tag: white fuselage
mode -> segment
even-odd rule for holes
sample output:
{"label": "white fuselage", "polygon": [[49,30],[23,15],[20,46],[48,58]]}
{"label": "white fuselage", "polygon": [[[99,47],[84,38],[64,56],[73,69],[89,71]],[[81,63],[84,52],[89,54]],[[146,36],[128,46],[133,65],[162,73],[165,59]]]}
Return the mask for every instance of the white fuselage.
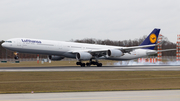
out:
{"label": "white fuselage", "polygon": [[[69,58],[76,58],[76,54],[72,53],[72,51],[80,51],[78,52],[85,51],[93,50],[110,49],[121,48],[121,47],[105,45],[90,44],[71,42],[57,41],[47,40],[37,39],[19,38],[8,39],[5,43],[2,44],[3,48],[4,47],[10,50],[11,50],[23,53],[43,54],[50,55],[54,55],[63,56]],[[143,49],[135,49],[129,53],[125,53],[123,56],[119,57],[105,57],[103,56],[99,58],[114,60],[128,60],[135,59],[149,55],[148,52],[155,52],[155,50]]]}

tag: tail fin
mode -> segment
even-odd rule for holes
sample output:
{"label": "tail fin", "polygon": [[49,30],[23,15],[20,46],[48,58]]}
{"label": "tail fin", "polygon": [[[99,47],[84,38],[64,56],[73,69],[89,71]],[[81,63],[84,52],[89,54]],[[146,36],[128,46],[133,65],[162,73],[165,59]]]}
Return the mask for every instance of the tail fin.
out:
{"label": "tail fin", "polygon": [[[156,44],[157,42],[160,30],[161,29],[157,29],[155,28],[149,35],[140,45],[140,46],[145,45]],[[151,47],[143,48],[145,49],[149,49],[153,50],[155,46]]]}

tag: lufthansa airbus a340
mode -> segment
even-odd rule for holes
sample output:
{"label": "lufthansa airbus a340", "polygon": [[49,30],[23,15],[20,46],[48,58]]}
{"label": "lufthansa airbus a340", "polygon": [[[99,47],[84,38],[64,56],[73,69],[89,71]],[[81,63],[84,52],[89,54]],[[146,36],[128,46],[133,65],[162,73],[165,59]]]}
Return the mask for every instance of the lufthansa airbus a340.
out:
{"label": "lufthansa airbus a340", "polygon": [[[3,47],[10,50],[23,53],[43,54],[48,55],[51,60],[60,60],[66,57],[69,58],[73,58],[77,59],[77,63],[75,64],[82,66],[82,67],[87,66],[96,65],[99,67],[103,66],[101,65],[103,64],[98,62],[99,59],[118,60],[122,61],[123,60],[129,60],[147,56],[150,55],[155,54],[159,51],[153,50],[156,45],[158,37],[160,30],[155,28],[149,35],[139,46],[127,47],[112,46],[106,45],[89,44],[72,42],[57,41],[47,40],[38,39],[22,38],[13,38],[6,41],[2,44]],[[170,49],[168,50],[160,50],[163,51],[170,51],[175,49]],[[90,62],[85,63],[81,62],[83,61],[87,60]],[[18,55],[14,58],[18,59]]]}

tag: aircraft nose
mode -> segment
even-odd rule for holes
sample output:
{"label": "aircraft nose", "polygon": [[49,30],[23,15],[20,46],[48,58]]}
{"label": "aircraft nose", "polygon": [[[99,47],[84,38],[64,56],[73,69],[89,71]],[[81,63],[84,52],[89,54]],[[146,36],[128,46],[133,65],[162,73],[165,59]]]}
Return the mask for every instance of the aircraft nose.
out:
{"label": "aircraft nose", "polygon": [[2,47],[6,47],[6,44],[4,43],[1,44]]}

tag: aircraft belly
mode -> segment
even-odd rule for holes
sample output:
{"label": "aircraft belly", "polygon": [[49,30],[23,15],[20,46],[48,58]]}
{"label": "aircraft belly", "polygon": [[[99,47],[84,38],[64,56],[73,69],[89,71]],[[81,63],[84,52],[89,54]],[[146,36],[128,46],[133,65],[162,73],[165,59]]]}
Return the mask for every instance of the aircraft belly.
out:
{"label": "aircraft belly", "polygon": [[76,54],[68,53],[70,52],[66,52],[64,53],[60,56],[64,56],[68,58],[74,58],[75,59],[76,58]]}
{"label": "aircraft belly", "polygon": [[66,52],[56,51],[52,50],[48,50],[34,49],[28,49],[22,48],[24,49],[20,48],[8,48],[11,50],[16,51],[22,53],[26,53],[39,54],[53,55],[61,55],[65,53]]}

